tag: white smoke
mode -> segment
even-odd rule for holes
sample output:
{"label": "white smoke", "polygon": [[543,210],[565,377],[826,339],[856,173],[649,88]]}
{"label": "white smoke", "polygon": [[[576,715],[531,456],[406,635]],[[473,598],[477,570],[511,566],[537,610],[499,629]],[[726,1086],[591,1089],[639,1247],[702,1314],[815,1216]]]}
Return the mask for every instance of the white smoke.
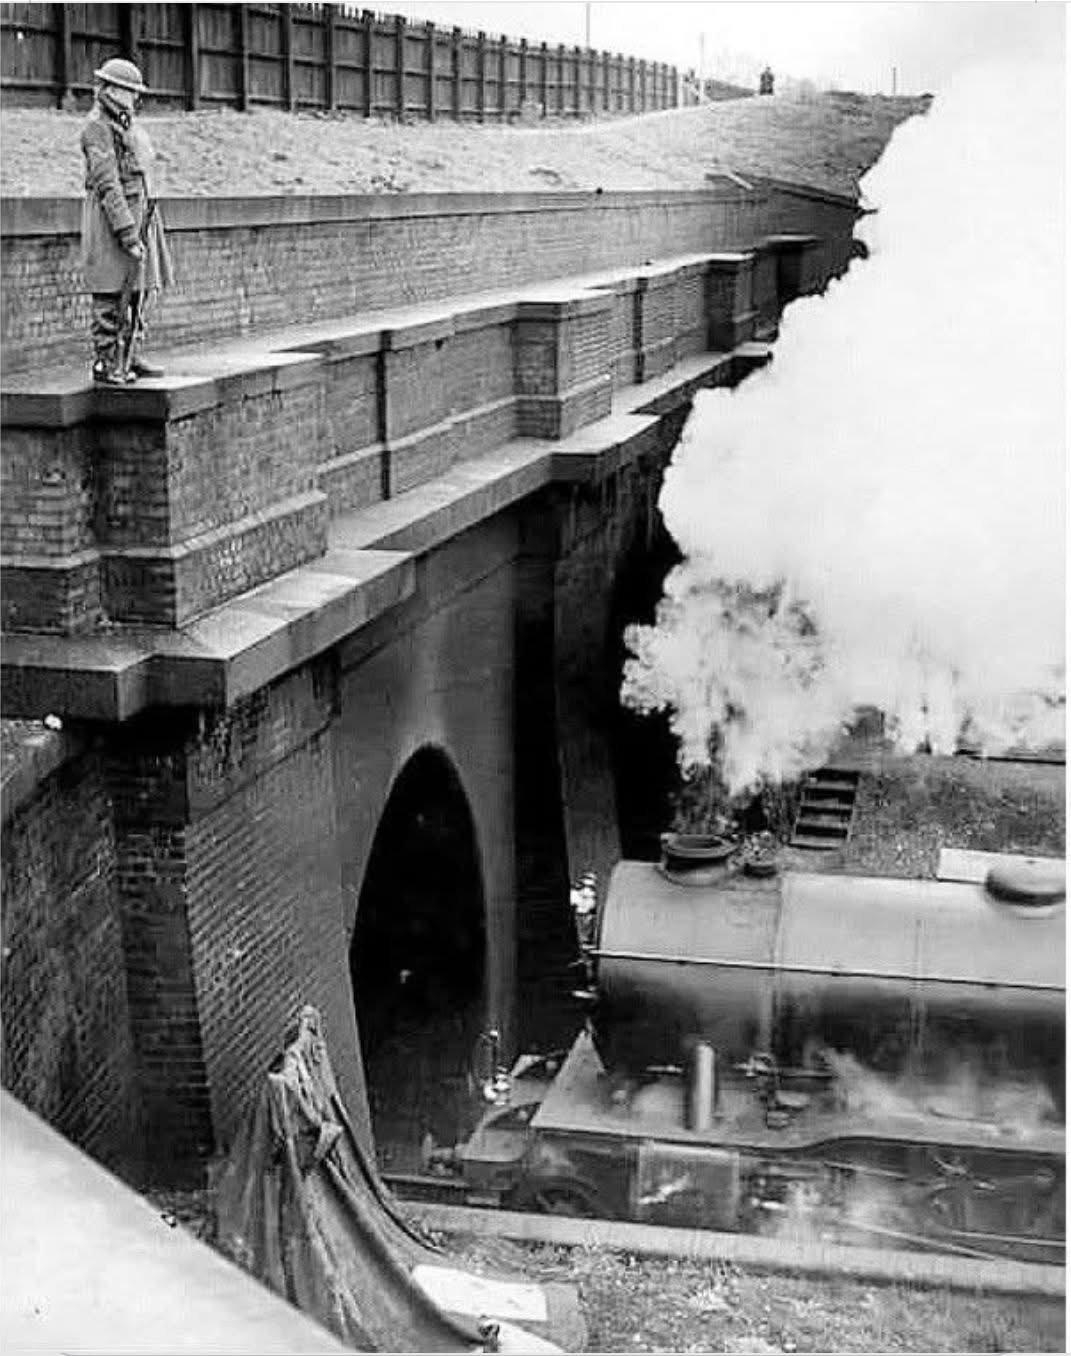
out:
{"label": "white smoke", "polygon": [[623,699],[640,710],[669,706],[683,765],[705,762],[711,731],[717,729],[730,791],[814,766],[857,704],[877,705],[903,747],[950,752],[965,723],[987,751],[1063,735],[1064,589],[1064,103],[1062,51],[1054,59],[969,72],[938,96],[927,116],[903,123],[862,189],[877,212],[859,227],[871,253],[821,298],[802,299],[787,309],[772,364],[735,391],[700,392],[664,486],[660,508],[686,559],[669,577],[654,628],[631,627]]}

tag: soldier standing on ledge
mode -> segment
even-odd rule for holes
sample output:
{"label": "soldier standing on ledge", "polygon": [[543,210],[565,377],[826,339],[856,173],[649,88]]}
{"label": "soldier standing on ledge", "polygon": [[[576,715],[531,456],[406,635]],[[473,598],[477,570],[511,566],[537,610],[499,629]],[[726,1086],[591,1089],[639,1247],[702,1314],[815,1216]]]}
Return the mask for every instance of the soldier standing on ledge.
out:
{"label": "soldier standing on ledge", "polygon": [[106,385],[124,385],[141,377],[162,375],[162,370],[146,361],[141,352],[145,328],[144,308],[147,295],[172,283],[170,260],[150,181],[152,150],[143,128],[133,125],[139,97],[146,89],[137,65],[120,58],[109,59],[95,73],[95,104],[80,134],[86,171],[82,226],[83,271],[92,302],[93,381]]}

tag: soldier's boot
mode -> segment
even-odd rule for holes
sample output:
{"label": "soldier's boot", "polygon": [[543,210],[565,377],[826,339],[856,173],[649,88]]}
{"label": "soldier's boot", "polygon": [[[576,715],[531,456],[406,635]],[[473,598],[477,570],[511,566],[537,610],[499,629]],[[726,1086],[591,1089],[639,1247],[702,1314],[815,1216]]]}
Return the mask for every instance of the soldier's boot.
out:
{"label": "soldier's boot", "polygon": [[145,377],[149,378],[164,376],[164,369],[146,359],[142,353],[145,340],[144,293],[134,292],[131,301],[130,322],[132,329],[128,354],[127,370],[133,378]]}
{"label": "soldier's boot", "polygon": [[97,384],[119,386],[128,384],[131,379],[122,368],[120,352],[121,319],[119,313],[119,293],[96,293],[92,298],[91,330],[94,358],[92,368],[93,381]]}

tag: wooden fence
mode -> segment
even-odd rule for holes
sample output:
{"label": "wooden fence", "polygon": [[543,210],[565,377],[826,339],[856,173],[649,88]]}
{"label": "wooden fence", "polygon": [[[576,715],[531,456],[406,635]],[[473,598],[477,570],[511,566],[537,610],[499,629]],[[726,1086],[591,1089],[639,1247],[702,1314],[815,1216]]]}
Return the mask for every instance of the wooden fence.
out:
{"label": "wooden fence", "polygon": [[462,31],[332,4],[0,4],[0,88],[7,103],[65,105],[91,94],[94,69],[110,56],[122,55],[137,62],[150,89],[148,107],[217,107],[341,111],[402,118],[501,121],[525,116],[576,117],[597,113],[634,113],[677,106],[677,69],[605,52]]}

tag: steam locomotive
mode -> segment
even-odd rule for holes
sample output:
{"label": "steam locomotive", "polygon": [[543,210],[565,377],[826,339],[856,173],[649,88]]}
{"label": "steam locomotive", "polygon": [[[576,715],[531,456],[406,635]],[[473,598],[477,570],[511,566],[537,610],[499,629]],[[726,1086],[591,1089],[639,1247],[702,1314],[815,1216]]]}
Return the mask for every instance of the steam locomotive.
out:
{"label": "steam locomotive", "polygon": [[487,1086],[493,1104],[467,1141],[446,1150],[425,1144],[425,1177],[452,1182],[468,1203],[884,1246],[937,1248],[967,1255],[1064,1262],[1064,867],[1009,858],[978,883],[805,873],[750,874],[679,839],[660,864],[624,860],[615,868],[597,925],[591,890],[579,894],[578,931],[590,985],[579,995],[590,1009],[585,1026],[565,1056],[523,1058]]}

